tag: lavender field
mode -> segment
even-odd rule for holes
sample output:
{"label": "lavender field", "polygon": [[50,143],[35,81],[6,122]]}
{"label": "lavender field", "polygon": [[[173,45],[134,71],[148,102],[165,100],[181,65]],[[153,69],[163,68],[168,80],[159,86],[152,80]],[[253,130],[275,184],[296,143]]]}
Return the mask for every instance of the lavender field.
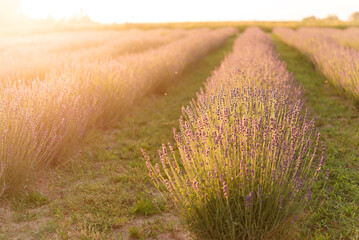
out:
{"label": "lavender field", "polygon": [[70,31],[31,34],[24,36],[0,35],[0,239],[319,239],[359,239],[359,29],[355,27],[343,29],[336,28],[302,27],[295,30],[286,25],[266,27],[240,27],[233,25],[218,28],[214,27],[182,28],[161,28],[116,30]]}

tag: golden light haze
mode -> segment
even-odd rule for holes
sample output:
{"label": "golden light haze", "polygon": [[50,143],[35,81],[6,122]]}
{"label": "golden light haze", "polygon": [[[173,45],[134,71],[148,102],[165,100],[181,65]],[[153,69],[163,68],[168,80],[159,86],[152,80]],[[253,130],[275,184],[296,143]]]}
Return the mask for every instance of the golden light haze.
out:
{"label": "golden light haze", "polygon": [[21,0],[21,12],[32,18],[45,18],[49,16],[59,19],[75,15],[87,15],[94,21],[103,23],[146,22],[177,22],[200,21],[227,21],[250,20],[300,20],[308,16],[314,15],[318,17],[323,18],[330,14],[334,14],[343,20],[347,20],[349,15],[355,11],[359,11],[359,1],[355,0],[318,0],[314,1],[310,0],[295,1],[283,0],[274,0],[270,1],[264,0],[245,1],[227,0],[220,1],[202,0],[193,1],[193,0],[172,1],[164,0],[134,0],[128,1],[116,0],[27,0]]}

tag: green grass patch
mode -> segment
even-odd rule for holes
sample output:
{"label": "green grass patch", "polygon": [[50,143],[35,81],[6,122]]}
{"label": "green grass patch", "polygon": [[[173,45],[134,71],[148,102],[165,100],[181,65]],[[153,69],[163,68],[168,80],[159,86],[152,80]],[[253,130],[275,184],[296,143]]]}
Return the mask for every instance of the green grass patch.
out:
{"label": "green grass patch", "polygon": [[131,227],[129,230],[129,237],[132,239],[141,239],[143,234],[141,228],[134,226],[135,227]]}
{"label": "green grass patch", "polygon": [[14,199],[13,204],[13,209],[17,211],[21,211],[25,209],[29,209],[38,207],[48,203],[49,201],[47,197],[42,193],[38,191],[28,191],[30,192],[25,192],[19,195]]}
{"label": "green grass patch", "polygon": [[164,202],[157,198],[148,194],[141,193],[140,195],[139,193],[138,199],[135,203],[130,209],[130,213],[133,215],[138,216],[150,216],[160,212],[160,211],[164,210]]}
{"label": "green grass patch", "polygon": [[329,179],[326,187],[331,188],[326,200],[318,206],[313,206],[309,211],[310,216],[304,224],[300,226],[301,239],[359,239],[359,177],[358,173],[359,167],[359,113],[354,107],[350,100],[340,96],[335,88],[329,84],[326,78],[320,73],[316,71],[310,59],[303,55],[298,51],[281,42],[276,36],[273,36],[278,52],[282,60],[286,61],[288,65],[287,68],[290,72],[293,72],[296,79],[305,89],[305,94],[306,104],[318,118],[317,125],[320,129],[325,144],[328,157],[326,164],[330,170]]}

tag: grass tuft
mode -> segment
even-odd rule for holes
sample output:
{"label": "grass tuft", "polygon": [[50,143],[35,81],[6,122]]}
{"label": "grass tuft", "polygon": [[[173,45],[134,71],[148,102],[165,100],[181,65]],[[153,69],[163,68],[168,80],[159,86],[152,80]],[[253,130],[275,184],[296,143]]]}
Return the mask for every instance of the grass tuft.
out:
{"label": "grass tuft", "polygon": [[129,235],[131,239],[141,239],[142,235],[143,235],[142,231],[139,227],[133,226],[135,227],[131,227],[129,230]]}
{"label": "grass tuft", "polygon": [[13,202],[13,208],[18,211],[20,211],[24,209],[35,208],[46,204],[49,203],[49,199],[42,193],[38,191],[28,191],[30,192],[26,192],[22,195],[19,195]]}
{"label": "grass tuft", "polygon": [[154,197],[147,194],[142,193],[137,197],[139,198],[135,203],[130,209],[130,214],[138,216],[150,216],[160,212],[164,210],[163,200],[162,202],[161,200],[154,198]]}

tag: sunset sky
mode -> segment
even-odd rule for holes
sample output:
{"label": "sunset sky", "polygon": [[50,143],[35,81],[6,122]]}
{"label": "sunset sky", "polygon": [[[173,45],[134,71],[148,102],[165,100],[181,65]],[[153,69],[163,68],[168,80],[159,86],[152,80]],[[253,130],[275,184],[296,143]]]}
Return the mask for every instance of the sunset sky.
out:
{"label": "sunset sky", "polygon": [[172,22],[195,21],[214,21],[247,20],[300,20],[308,16],[314,15],[317,17],[323,18],[330,14],[334,14],[343,20],[347,20],[350,14],[359,10],[359,0],[303,0],[299,1],[281,0],[254,0],[250,1],[238,0],[223,0],[219,1],[205,0],[183,0],[179,1],[161,0],[132,0],[128,1],[118,0],[21,0],[19,12],[21,12],[32,18],[44,18],[51,16],[58,19],[82,13],[88,15],[92,20],[103,23],[146,22]]}

